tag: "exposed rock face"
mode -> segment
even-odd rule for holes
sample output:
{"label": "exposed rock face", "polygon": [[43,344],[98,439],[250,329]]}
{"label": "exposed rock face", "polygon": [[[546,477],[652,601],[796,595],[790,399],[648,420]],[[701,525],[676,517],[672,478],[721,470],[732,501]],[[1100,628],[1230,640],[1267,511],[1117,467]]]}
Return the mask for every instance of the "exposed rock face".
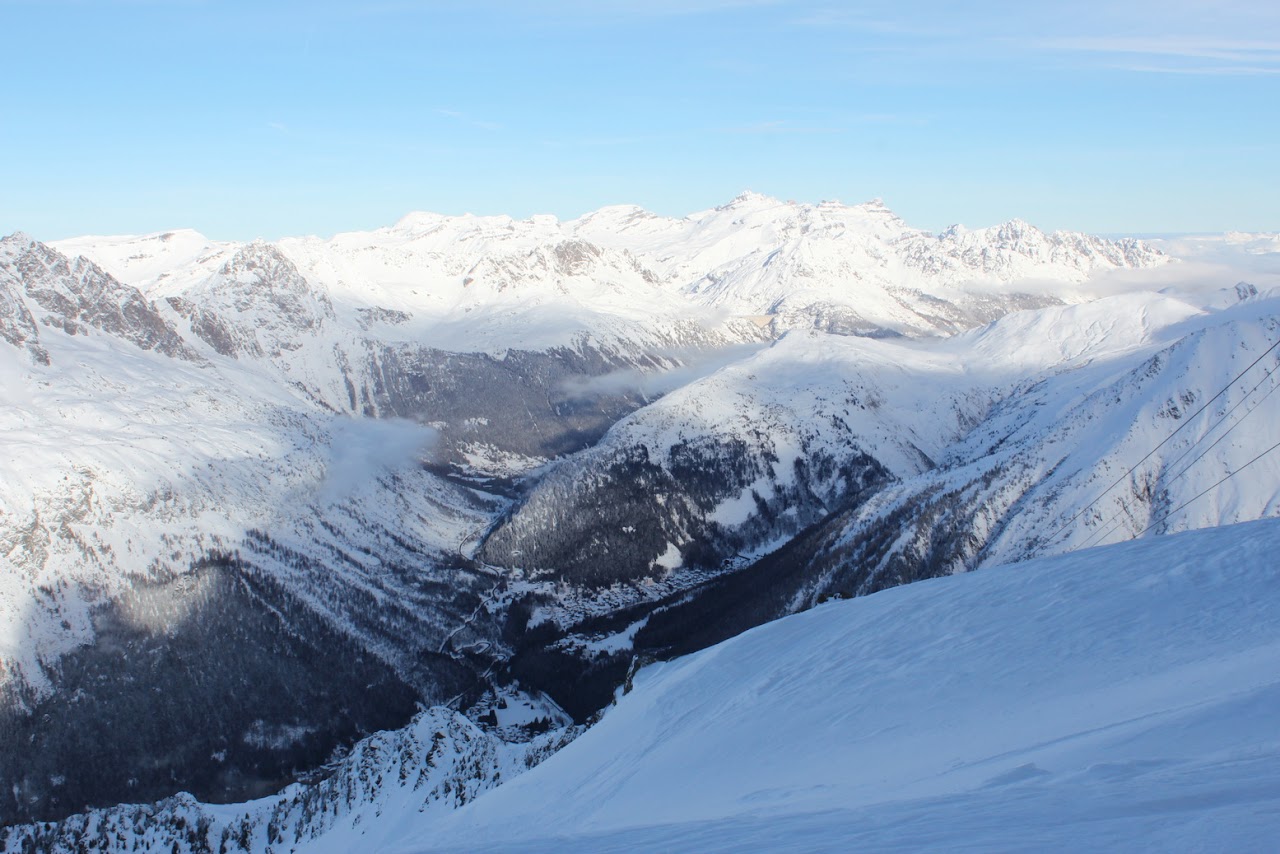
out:
{"label": "exposed rock face", "polygon": [[1024,221],[1015,219],[990,228],[971,230],[955,224],[937,236],[917,236],[904,239],[897,245],[910,266],[932,275],[981,277],[1007,281],[1019,275],[1028,276],[1032,265],[1070,269],[1085,272],[1099,268],[1142,268],[1155,266],[1168,260],[1159,250],[1142,241],[1130,238],[1111,240],[1076,232],[1059,231],[1047,233]]}
{"label": "exposed rock face", "polygon": [[336,317],[328,295],[316,289],[300,274],[295,265],[271,244],[257,241],[243,247],[210,278],[180,297],[170,297],[170,305],[191,323],[192,331],[222,355],[233,356],[275,357],[301,348],[309,336],[314,336],[321,325]]}
{"label": "exposed rock face", "polygon": [[10,343],[23,344],[36,338],[31,334],[30,311],[17,308],[14,283],[21,283],[22,292],[43,312],[39,322],[73,335],[83,333],[90,327],[130,342],[145,350],[152,350],[171,357],[194,360],[199,358],[186,344],[175,328],[163,318],[156,306],[136,288],[120,283],[92,262],[82,258],[71,260],[54,250],[23,235],[14,235],[5,239],[0,250],[0,272],[10,285],[0,297],[0,332]]}
{"label": "exposed rock face", "polygon": [[[0,265],[0,337],[11,345],[26,350],[33,361],[42,364],[49,364],[49,356],[39,342],[39,330],[35,320],[22,297],[21,282],[8,270]],[[0,244],[1,252],[4,244]]]}

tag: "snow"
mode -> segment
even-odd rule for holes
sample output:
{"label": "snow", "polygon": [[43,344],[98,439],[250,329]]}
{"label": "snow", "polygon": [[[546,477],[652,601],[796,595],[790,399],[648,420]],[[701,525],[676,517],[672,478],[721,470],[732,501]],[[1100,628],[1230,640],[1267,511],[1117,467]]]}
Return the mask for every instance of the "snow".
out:
{"label": "snow", "polygon": [[648,667],[600,723],[539,767],[449,815],[384,814],[389,851],[872,850],[1268,850],[1280,832],[1280,734],[1274,718],[1280,703],[1280,521],[1268,520],[1097,549],[910,585],[856,600],[836,602],[764,626],[690,657]]}
{"label": "snow", "polygon": [[648,623],[649,617],[647,616],[634,622],[621,631],[596,640],[588,641],[578,645],[589,653],[615,653],[631,649],[637,632]]}
{"label": "snow", "polygon": [[761,479],[751,486],[743,489],[738,495],[723,502],[707,515],[708,520],[724,526],[740,525],[747,521],[756,510],[756,504],[754,496],[761,487],[770,488],[771,484],[768,480]]}
{"label": "snow", "polygon": [[[137,851],[348,851],[376,849],[386,830],[380,816],[456,809],[485,790],[524,773],[575,736],[580,728],[567,727],[512,743],[480,727],[457,712],[437,707],[422,711],[403,729],[376,733],[358,743],[346,757],[334,761],[323,777],[309,784],[294,783],[275,795],[240,804],[203,804],[184,792],[153,805],[122,805],[74,816],[45,836],[37,825],[0,828],[0,851],[43,850],[78,854],[86,850]],[[533,698],[531,710],[554,722],[567,717],[553,705]],[[301,735],[284,726],[278,732],[254,731],[266,741]]]}
{"label": "snow", "polygon": [[[746,193],[723,207],[678,219],[656,217],[633,207],[609,208],[573,221],[413,215],[377,231],[241,245],[214,241],[188,229],[140,236],[78,238],[57,243],[143,289],[195,353],[190,360],[148,354],[94,327],[72,336],[45,324],[39,339],[53,364],[32,366],[27,353],[5,346],[0,356],[0,544],[13,571],[0,577],[0,657],[40,684],[40,666],[90,636],[87,603],[61,593],[42,604],[38,588],[118,590],[158,561],[179,566],[211,548],[235,547],[248,528],[293,529],[301,540],[339,498],[362,489],[364,506],[393,506],[376,482],[387,470],[421,483],[431,514],[414,514],[431,549],[450,550],[490,520],[412,465],[431,433],[411,425],[377,427],[354,415],[347,367],[372,347],[404,343],[506,354],[511,348],[594,345],[633,366],[583,383],[585,392],[633,388],[667,395],[616,426],[599,449],[580,458],[585,467],[620,445],[643,444],[660,449],[701,433],[759,444],[762,432],[778,462],[776,476],[755,486],[766,499],[791,481],[796,459],[868,450],[896,477],[913,477],[930,468],[995,401],[1033,373],[1097,362],[1150,344],[1205,314],[1204,302],[1148,292],[1010,315],[993,326],[948,340],[871,340],[818,334],[811,315],[776,315],[797,328],[762,350],[763,330],[731,316],[774,313],[777,297],[813,289],[862,311],[896,288],[924,285],[947,297],[983,272],[948,254],[959,244],[1008,260],[995,278],[1012,288],[1023,273],[1074,287],[1094,272],[1160,265],[1163,257],[1078,236],[1053,240],[1024,223],[934,237],[910,228],[879,203],[798,205]],[[478,441],[459,450],[478,476],[532,477],[548,462]],[[196,337],[169,300],[187,301],[224,319],[229,356]],[[1214,505],[1195,525],[1267,514],[1269,496]],[[747,524],[754,502],[745,488],[706,516],[728,526]],[[927,330],[895,296],[883,322]],[[659,567],[675,570],[686,535],[670,530]],[[372,308],[405,313],[371,329],[359,311]],[[1251,448],[1223,445],[1223,459],[1237,460]],[[817,485],[823,502],[835,497],[835,483]],[[759,545],[779,544],[775,531]],[[10,240],[15,253],[31,242]]]}
{"label": "snow", "polygon": [[[608,207],[565,223],[548,215],[527,219],[410,213],[392,226],[371,231],[284,239],[274,245],[348,318],[363,309],[389,309],[410,315],[406,322],[379,332],[458,351],[497,353],[510,346],[538,349],[571,345],[585,335],[606,342],[688,343],[689,336],[720,336],[722,343],[750,341],[761,317],[782,329],[832,325],[863,329],[882,327],[914,335],[950,332],[990,318],[975,304],[1048,286],[1059,300],[1079,301],[1092,295],[1085,283],[1100,273],[1164,266],[1166,258],[1150,248],[1066,233],[1047,234],[1019,221],[990,228],[935,236],[907,225],[878,200],[858,205],[790,203],[746,192],[726,205],[680,218],[659,217],[632,206]],[[153,297],[185,296],[220,269],[243,246],[213,241],[189,229],[148,235],[73,238],[52,244],[70,255],[82,254]],[[955,306],[940,311],[935,297]]]}
{"label": "snow", "polygon": [[[563,388],[570,396],[635,391],[666,396],[617,423],[600,445],[559,464],[477,441],[461,449],[477,476],[593,478],[612,452],[640,445],[660,453],[685,440],[736,441],[769,464],[698,515],[701,522],[746,527],[757,507],[794,483],[797,462],[871,453],[896,482],[866,504],[871,522],[935,484],[977,499],[970,530],[985,538],[982,565],[1127,538],[1272,443],[1264,427],[1280,418],[1280,396],[1245,399],[1251,420],[1185,476],[1176,462],[1193,440],[1217,438],[1208,420],[1242,398],[1229,396],[1112,495],[1102,490],[1276,338],[1277,236],[1192,237],[1159,244],[1190,259],[1174,265],[1144,244],[1041,231],[1021,221],[934,235],[909,227],[880,203],[799,205],[748,193],[721,207],[674,219],[619,205],[570,221],[414,214],[375,232],[233,245],[184,230],[141,236],[76,238],[56,245],[141,288],[194,351],[177,359],[143,349],[91,325],[65,331],[37,311],[12,264],[17,307],[30,306],[49,364],[0,341],[0,682],[16,675],[42,690],[42,666],[92,635],[89,608],[158,567],[183,566],[210,549],[239,547],[256,527],[299,549],[361,542],[360,559],[339,580],[397,599],[409,594],[379,574],[392,530],[415,556],[464,550],[506,506],[435,478],[418,464],[436,432],[414,423],[365,418],[344,387],[346,357],[399,343],[505,357],[511,350],[593,346],[623,367]],[[847,837],[874,847],[1066,847],[1066,839],[1187,842],[1226,839],[1246,849],[1276,822],[1249,801],[1280,796],[1273,741],[1259,723],[1280,697],[1256,675],[1275,668],[1275,525],[1259,524],[1047,560],[824,607],[683,661],[650,668],[580,748],[441,824],[414,822],[423,794],[375,794],[356,805],[344,844],[363,844],[380,810],[388,817],[374,835],[406,846],[555,848],[560,834],[567,849],[756,848],[784,839],[822,850]],[[680,567],[689,530],[671,530],[653,576],[592,593],[529,582],[553,600],[537,614],[560,622],[665,596],[706,581],[710,571]],[[1266,459],[1155,530],[1155,534],[1280,514],[1280,459]],[[525,754],[438,710],[392,738],[419,743],[447,724],[506,779],[526,766]],[[226,319],[232,356],[195,337],[183,301]],[[776,547],[804,523],[794,505],[738,559]],[[567,639],[591,651],[629,649],[644,618],[613,634]],[[842,499],[842,484],[815,475],[816,514]],[[459,772],[469,797],[496,780]],[[872,339],[824,333],[897,330],[903,338]],[[31,246],[23,237],[8,241],[6,263]],[[315,598],[317,612],[341,626],[345,617]],[[1235,287],[1237,268],[1265,290]],[[903,527],[899,546],[920,542],[920,532]],[[1080,524],[1042,541],[1086,507]],[[316,594],[280,565],[281,580]],[[263,730],[264,741],[301,735]]]}
{"label": "snow", "polygon": [[[198,363],[147,352],[99,331],[74,336],[48,329],[40,340],[52,357],[49,365],[30,365],[22,351],[0,343],[0,549],[6,571],[0,573],[0,683],[18,671],[38,690],[44,688],[43,665],[92,636],[89,607],[164,564],[183,570],[209,549],[239,547],[247,529],[270,529],[283,541],[311,541],[318,516],[345,528],[342,518],[353,510],[366,512],[437,552],[449,550],[488,519],[462,491],[424,472],[418,462],[435,433],[411,422],[354,418],[334,413],[256,364],[224,359]],[[405,494],[397,498],[385,475],[400,477]],[[405,514],[406,501],[418,510]]]}
{"label": "snow", "polygon": [[668,542],[664,552],[653,562],[657,565],[667,570],[673,570],[682,565],[682,557],[678,547],[675,543]]}
{"label": "snow", "polygon": [[498,702],[494,705],[493,710],[500,733],[541,721],[549,722],[559,728],[570,726],[573,720],[549,698],[539,692],[532,694],[516,689],[507,689],[500,692]]}
{"label": "snow", "polygon": [[151,297],[180,288],[202,274],[207,275],[229,257],[235,247],[234,243],[214,241],[191,229],[177,229],[144,235],[86,236],[52,242],[48,244],[69,257],[83,256],[92,260],[117,279],[134,285]]}

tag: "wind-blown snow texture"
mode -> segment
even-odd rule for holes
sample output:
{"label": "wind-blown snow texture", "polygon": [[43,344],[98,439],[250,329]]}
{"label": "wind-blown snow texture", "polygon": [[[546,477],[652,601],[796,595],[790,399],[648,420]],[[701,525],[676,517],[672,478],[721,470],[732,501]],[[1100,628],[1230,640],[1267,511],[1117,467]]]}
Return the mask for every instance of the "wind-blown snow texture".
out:
{"label": "wind-blown snow texture", "polygon": [[449,816],[384,816],[388,824],[404,823],[397,851],[918,850],[1268,850],[1280,832],[1280,733],[1275,726],[1280,697],[1280,523],[1271,520],[1086,551],[903,587],[848,602],[836,602],[763,626],[711,649],[639,672],[632,690],[592,729],[534,771]]}

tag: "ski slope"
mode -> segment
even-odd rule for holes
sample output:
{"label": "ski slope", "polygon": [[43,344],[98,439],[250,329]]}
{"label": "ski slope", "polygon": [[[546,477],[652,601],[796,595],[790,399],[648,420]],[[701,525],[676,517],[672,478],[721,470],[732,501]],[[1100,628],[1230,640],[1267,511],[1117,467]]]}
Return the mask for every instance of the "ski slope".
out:
{"label": "ski slope", "polygon": [[374,850],[496,852],[942,850],[1272,850],[1280,828],[1280,521],[1263,521],[1149,539],[905,586],[856,600],[836,602],[772,623],[687,658],[647,667],[600,723],[539,767],[450,815],[385,815],[368,836]]}

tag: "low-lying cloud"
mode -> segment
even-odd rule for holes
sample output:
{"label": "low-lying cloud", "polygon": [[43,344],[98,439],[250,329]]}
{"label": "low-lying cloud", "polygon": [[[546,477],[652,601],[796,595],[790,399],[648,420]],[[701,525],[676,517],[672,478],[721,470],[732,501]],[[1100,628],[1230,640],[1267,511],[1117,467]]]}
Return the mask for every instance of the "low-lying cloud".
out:
{"label": "low-lying cloud", "polygon": [[366,419],[345,417],[336,419],[331,426],[330,459],[319,492],[319,500],[324,503],[336,503],[344,500],[381,471],[394,470],[416,462],[429,452],[439,438],[437,430],[406,419]]}
{"label": "low-lying cloud", "polygon": [[1088,284],[1089,289],[1105,294],[1140,290],[1165,289],[1188,291],[1203,291],[1230,288],[1240,282],[1248,282],[1263,290],[1280,287],[1280,238],[1274,235],[1215,235],[1211,236],[1185,236],[1148,240],[1175,260],[1171,263],[1148,269],[1112,271],[1094,276]]}
{"label": "low-lying cloud", "polygon": [[764,343],[747,343],[710,350],[675,350],[654,354],[675,364],[671,368],[654,370],[624,369],[593,377],[573,378],[562,384],[561,391],[572,399],[579,400],[599,397],[638,394],[647,399],[658,397],[713,373],[730,364],[746,359],[769,345]]}

